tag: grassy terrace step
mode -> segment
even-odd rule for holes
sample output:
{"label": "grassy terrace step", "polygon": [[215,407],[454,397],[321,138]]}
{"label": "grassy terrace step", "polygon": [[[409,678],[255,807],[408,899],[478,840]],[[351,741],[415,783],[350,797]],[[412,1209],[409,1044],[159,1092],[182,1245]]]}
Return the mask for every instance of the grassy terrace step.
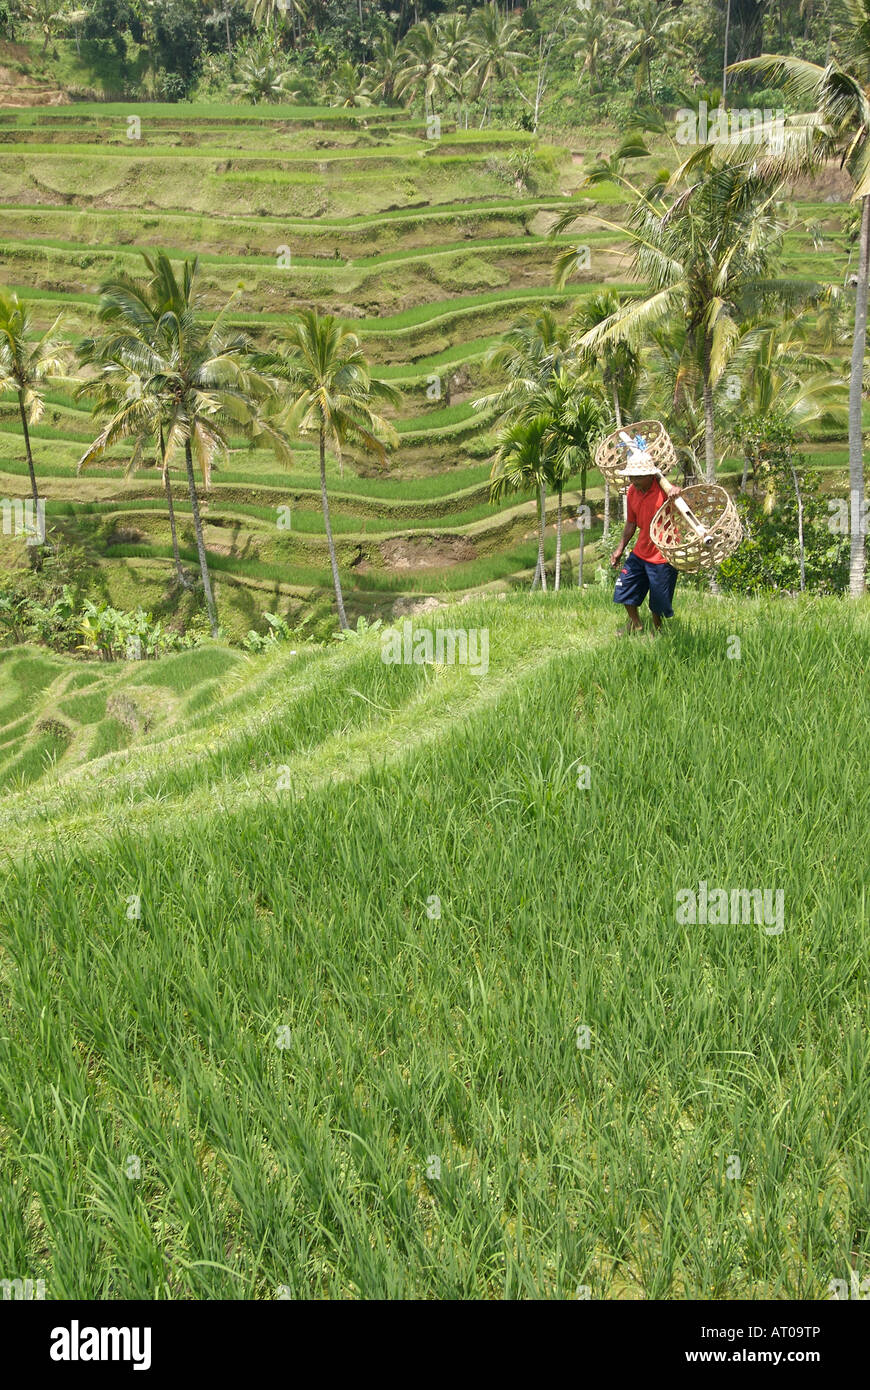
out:
{"label": "grassy terrace step", "polygon": [[[511,493],[494,503],[489,502],[489,468],[464,471],[480,475],[474,484],[429,497],[413,494],[409,484],[398,483],[397,495],[361,490],[375,485],[369,480],[357,480],[357,491],[347,490],[345,477],[330,478],[330,511],[349,520],[343,529],[352,530],[351,520],[360,523],[364,530],[385,531],[417,527],[461,529],[471,524],[532,510],[538,505],[531,495],[527,501]],[[228,482],[215,482],[202,499],[202,511],[212,524],[224,524],[236,517],[264,523],[264,527],[251,527],[251,533],[275,538],[278,508],[292,506],[292,529],[322,535],[323,526],[318,479],[295,473],[273,489],[252,484],[244,488]],[[45,503],[47,517],[95,518],[123,526],[133,522],[137,516],[168,527],[164,488],[154,468],[138,473],[107,500],[68,500],[49,497]],[[580,500],[580,476],[573,474],[565,481],[564,505],[566,518]],[[188,490],[177,473],[171,480],[176,513],[189,514]],[[603,490],[603,480],[596,470],[588,470],[587,491],[592,499]],[[548,512],[555,520],[556,498],[548,499]],[[82,478],[82,491],[88,491],[90,473]]]}
{"label": "grassy terrace step", "polygon": [[[287,243],[274,246],[269,257],[204,257],[199,282],[202,298],[211,305],[222,304],[243,285],[242,306],[257,302],[267,313],[290,312],[313,299],[342,313],[349,306],[371,311],[375,307],[386,317],[412,303],[443,301],[446,294],[551,285],[555,246],[541,239],[526,238],[475,246],[464,244],[434,252],[400,251],[384,257],[372,256],[346,265],[331,257],[318,259],[293,256],[291,266],[278,264],[278,253],[287,256]],[[50,293],[96,292],[105,279],[122,271],[138,276],[143,269],[142,259],[133,252],[50,250],[35,245],[5,245],[0,250],[7,266],[7,278],[47,287]],[[601,249],[593,248],[600,277],[621,268],[611,240]]]}
{"label": "grassy terrace step", "polygon": [[[218,211],[211,215],[161,210],[160,215],[137,210],[89,208],[87,212],[68,206],[5,204],[0,209],[5,235],[23,240],[35,233],[53,236],[59,228],[65,234],[57,239],[84,247],[93,242],[125,247],[136,244],[181,245],[191,251],[274,255],[276,245],[291,244],[298,255],[319,251],[332,256],[337,248],[344,259],[384,247],[414,249],[463,240],[474,243],[482,236],[526,236],[534,229],[545,230],[548,218],[572,200],[545,198],[510,200],[495,196],[486,201],[474,197],[463,203],[431,201],[426,207],[411,206],[368,217],[348,218],[302,218],[284,215],[250,217],[241,207],[231,218]],[[585,223],[584,235],[596,229],[579,208],[578,215]]]}
{"label": "grassy terrace step", "polygon": [[294,128],[270,133],[270,153],[264,154],[262,128],[212,126],[201,131],[156,127],[145,119],[140,126],[138,136],[129,134],[127,122],[116,122],[104,129],[85,126],[48,132],[41,128],[6,129],[0,120],[0,149],[10,151],[21,149],[36,152],[90,152],[92,148],[144,157],[158,154],[227,157],[246,156],[255,152],[258,159],[277,159],[302,157],[325,158],[382,152],[436,154],[475,153],[479,156],[506,153],[524,145],[541,148],[530,134],[520,139],[518,132],[481,131],[446,135],[437,141],[428,139],[421,127],[358,129],[331,129],[328,139],[317,127]]}
{"label": "grassy terrace step", "polygon": [[[457,152],[443,152],[438,145],[382,146],[370,148],[332,149],[295,155],[289,151],[260,154],[232,149],[210,148],[200,153],[188,147],[130,149],[131,142],[116,146],[104,143],[89,145],[80,143],[67,145],[37,144],[25,145],[26,156],[18,155],[16,146],[0,142],[0,174],[5,165],[26,160],[28,166],[38,167],[42,156],[51,161],[60,160],[67,166],[107,161],[188,163],[200,172],[205,165],[223,164],[222,173],[259,173],[270,169],[276,175],[302,173],[319,174],[331,172],[330,165],[342,165],[342,177],[346,177],[348,164],[361,164],[388,167],[405,164],[424,173],[432,166],[437,168],[476,164],[485,160],[487,152],[475,147]],[[555,147],[539,146],[537,152],[542,165],[565,153]]]}
{"label": "grassy terrace step", "polygon": [[336,161],[323,172],[272,168],[221,171],[219,160],[210,168],[189,159],[159,160],[160,178],[154,179],[153,159],[112,157],[76,161],[64,156],[0,154],[0,202],[62,202],[85,197],[89,203],[159,211],[185,205],[192,213],[261,213],[270,217],[306,218],[330,212],[344,214],[354,207],[372,214],[422,201],[446,201],[444,195],[503,196],[503,180],[474,156],[457,155],[437,160],[418,159],[395,162],[390,171],[395,177],[385,178],[385,168],[361,168],[359,163]]}
{"label": "grassy terrace step", "polygon": [[[429,410],[422,415],[407,416],[395,419],[393,423],[399,434],[437,437],[445,431],[454,431],[473,422],[481,427],[492,425],[494,414],[492,408],[475,411],[470,401]],[[92,418],[89,408],[57,393],[52,393],[54,397],[45,404],[55,407],[49,411],[50,421],[44,421],[33,427],[37,439],[41,429],[49,432],[41,437],[49,438],[56,434],[77,441],[90,442],[99,428]],[[0,431],[16,432],[18,426],[13,415],[14,403],[7,398],[0,397]],[[237,447],[243,447],[243,440],[239,439]]]}
{"label": "grassy terrace step", "polygon": [[[532,254],[545,254],[552,260],[559,248],[576,243],[577,234],[549,237],[526,234],[521,236],[470,238],[434,245],[426,251],[420,248],[394,248],[369,255],[336,259],[333,253],[309,256],[294,254],[291,246],[291,264],[285,268],[291,276],[297,268],[314,268],[327,273],[343,271],[352,265],[354,269],[423,262],[459,254],[520,251]],[[120,248],[114,245],[91,242],[85,250],[79,242],[48,238],[40,235],[23,240],[0,240],[0,255],[11,260],[31,258],[57,266],[56,252],[68,253],[67,258],[74,268],[106,272],[98,263],[103,261],[139,271],[141,267],[141,250],[151,249],[146,244]],[[262,268],[274,271],[276,264],[275,248],[270,252],[198,253],[202,267]],[[613,232],[584,232],[584,242],[591,244],[609,244],[615,240]],[[161,243],[161,249],[175,262],[191,256],[188,250]]]}
{"label": "grassy terrace step", "polygon": [[411,122],[405,109],[385,107],[369,107],[363,112],[346,112],[325,106],[297,106],[277,103],[250,107],[229,103],[185,103],[183,109],[174,103],[96,102],[78,102],[70,105],[47,108],[3,108],[0,123],[18,126],[93,123],[100,124],[112,116],[125,121],[130,114],[140,114],[160,124],[211,127],[215,122],[229,126],[253,124],[267,129],[288,122],[310,123],[324,121],[337,126],[358,127],[362,124],[386,124],[425,128],[425,122]]}
{"label": "grassy terrace step", "polygon": [[[444,335],[456,334],[469,323],[495,331],[507,327],[523,309],[536,303],[559,305],[567,312],[572,301],[599,288],[599,282],[589,281],[561,289],[534,286],[459,296],[453,299],[428,303],[382,318],[355,318],[347,320],[349,326],[365,340],[367,349],[380,363],[403,363],[406,373],[415,358],[428,357],[453,345]],[[85,292],[51,292],[23,286],[11,286],[34,305],[36,321],[48,324],[54,316],[67,309],[74,311],[65,327],[74,326],[76,335],[97,327],[98,294]],[[226,316],[226,323],[246,329],[261,339],[270,337],[286,320],[286,314],[233,312]],[[637,286],[613,281],[614,287],[624,294],[640,293]],[[433,335],[442,339],[433,343]]]}

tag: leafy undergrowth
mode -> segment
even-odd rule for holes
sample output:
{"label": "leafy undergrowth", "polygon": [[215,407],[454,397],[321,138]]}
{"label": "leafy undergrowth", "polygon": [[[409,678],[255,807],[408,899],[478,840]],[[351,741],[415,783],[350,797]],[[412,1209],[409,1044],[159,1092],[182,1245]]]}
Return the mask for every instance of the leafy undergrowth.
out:
{"label": "leafy undergrowth", "polygon": [[[660,639],[616,639],[614,609],[599,593],[471,602],[413,624],[489,630],[489,671],[382,663],[379,632],[326,650],[249,659],[213,647],[169,658],[139,672],[8,652],[0,663],[0,699],[15,709],[25,744],[62,703],[69,721],[128,710],[128,747],[103,757],[65,755],[36,782],[0,798],[0,834],[7,849],[0,894],[0,1193],[0,1264],[11,1275],[46,1278],[47,1297],[526,1297],[825,1298],[829,1280],[867,1267],[870,1178],[865,1129],[870,1093],[866,1032],[868,607],[837,603],[718,601],[684,591],[679,616]],[[782,931],[768,922],[679,924],[676,894],[700,886],[783,891]]]}

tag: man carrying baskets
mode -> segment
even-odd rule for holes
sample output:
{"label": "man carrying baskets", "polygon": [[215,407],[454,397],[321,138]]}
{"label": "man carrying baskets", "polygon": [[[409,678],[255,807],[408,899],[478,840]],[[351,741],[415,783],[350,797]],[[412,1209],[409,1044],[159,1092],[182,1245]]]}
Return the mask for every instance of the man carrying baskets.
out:
{"label": "man carrying baskets", "polygon": [[628,622],[624,632],[636,632],[644,630],[638,611],[648,593],[650,612],[655,630],[660,630],[662,617],[673,617],[672,601],[678,573],[655,546],[650,537],[650,522],[669,496],[679,496],[681,489],[671,485],[666,493],[658,479],[658,470],[654,461],[641,447],[631,451],[626,467],[619,471],[631,481],[627,493],[627,518],[619,544],[611,557],[612,568],[618,566],[626,548],[637,529],[639,536],[617,579],[614,592],[614,602],[625,606]]}

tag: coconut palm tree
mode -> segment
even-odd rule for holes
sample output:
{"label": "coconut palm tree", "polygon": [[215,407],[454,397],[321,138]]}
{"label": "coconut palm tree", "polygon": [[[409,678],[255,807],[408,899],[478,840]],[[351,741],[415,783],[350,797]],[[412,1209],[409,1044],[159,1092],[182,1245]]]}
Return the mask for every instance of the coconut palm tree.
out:
{"label": "coconut palm tree", "polygon": [[480,9],[473,12],[468,24],[468,41],[473,60],[469,71],[476,81],[476,100],[485,95],[485,106],[480,128],[488,121],[494,88],[497,82],[515,78],[526,55],[517,46],[521,31],[515,21],[502,17],[497,4],[488,2]]}
{"label": "coconut palm tree", "polygon": [[581,348],[598,349],[606,340],[623,340],[636,350],[654,329],[677,317],[685,320],[689,335],[689,351],[700,353],[705,422],[705,461],[707,481],[716,481],[714,388],[727,367],[739,339],[741,324],[758,315],[764,304],[793,307],[820,300],[824,288],[815,282],[783,278],[774,273],[784,227],[777,215],[777,189],[767,189],[754,165],[718,162],[715,146],[704,146],[674,173],[669,197],[638,199],[623,230],[629,241],[636,278],[648,287],[649,294],[627,303],[579,340]]}
{"label": "coconut palm tree", "polygon": [[538,553],[535,574],[532,585],[533,590],[540,579],[542,590],[546,593],[547,586],[544,553],[544,534],[546,522],[546,494],[553,443],[550,432],[552,421],[548,413],[512,422],[500,434],[490,482],[490,501],[499,501],[505,494],[536,490],[538,503]]}
{"label": "coconut palm tree", "polygon": [[559,325],[551,309],[545,309],[536,314],[522,315],[504,334],[501,342],[487,354],[485,361],[487,367],[508,379],[500,390],[473,402],[475,410],[494,407],[501,413],[513,413],[524,404],[527,398],[538,390],[557,373],[570,349],[570,332],[567,325]]}
{"label": "coconut palm tree", "polygon": [[369,65],[369,70],[373,83],[373,93],[389,105],[396,97],[396,84],[403,62],[401,50],[389,30],[384,28],[377,41],[373,58]]}
{"label": "coconut palm tree", "polygon": [[217,611],[209,571],[194,464],[195,460],[206,489],[216,460],[229,455],[231,434],[242,434],[254,444],[268,442],[281,462],[290,459],[286,436],[272,418],[277,402],[269,383],[253,369],[248,341],[243,334],[226,330],[222,322],[226,310],[216,320],[202,316],[196,292],[198,259],[185,260],[180,281],[168,257],[162,251],[153,256],[142,252],[149,276],[143,284],[121,277],[103,286],[100,315],[108,330],[99,343],[87,349],[96,363],[117,364],[140,377],[141,402],[124,400],[79,462],[80,471],[120,439],[140,439],[147,423],[159,420],[165,434],[162,467],[166,470],[177,450],[183,450],[201,577],[212,635],[218,635]]}
{"label": "coconut palm tree", "polygon": [[275,28],[280,22],[286,22],[288,14],[295,32],[295,25],[298,20],[301,29],[301,23],[307,16],[307,5],[304,0],[247,0],[254,24],[267,29]]}
{"label": "coconut palm tree", "polygon": [[594,94],[604,44],[610,30],[611,17],[604,12],[601,7],[596,6],[580,12],[577,18],[577,25],[571,45],[572,52],[583,55],[582,70],[588,74],[590,95]]}
{"label": "coconut palm tree", "polygon": [[870,0],[840,0],[836,12],[839,61],[829,61],[825,67],[787,55],[765,55],[733,65],[732,71],[751,70],[764,74],[771,82],[778,84],[802,107],[813,106],[812,115],[792,118],[783,132],[782,150],[767,151],[759,160],[761,173],[777,180],[790,172],[810,171],[836,156],[853,181],[852,201],[860,206],[861,216],[849,404],[849,469],[853,519],[850,552],[850,596],[858,597],[865,592],[866,542],[860,518],[860,502],[864,495],[862,410],[867,332],[867,309],[870,284]]}
{"label": "coconut palm tree", "polygon": [[14,292],[0,288],[0,392],[12,391],[16,395],[34,504],[39,501],[29,427],[38,423],[44,413],[45,389],[63,377],[65,362],[62,344],[55,335],[61,320],[59,316],[44,334],[38,336],[34,333],[30,312]]}
{"label": "coconut palm tree", "polygon": [[[594,447],[605,426],[605,411],[602,401],[592,390],[575,363],[571,368],[564,364],[543,388],[532,396],[519,413],[518,420],[546,418],[549,422],[544,442],[544,456],[547,466],[547,484],[557,492],[557,528],[556,562],[554,588],[560,589],[563,490],[568,480],[577,471],[581,477],[581,518],[585,518],[588,468],[592,461]],[[578,566],[578,584],[582,586],[585,525],[581,524]]]}
{"label": "coconut palm tree", "polygon": [[458,12],[453,12],[436,18],[436,29],[440,46],[440,60],[450,87],[460,96],[468,64],[469,50],[468,28],[466,16]]}
{"label": "coconut palm tree", "polygon": [[643,0],[636,8],[632,19],[612,21],[616,32],[624,38],[628,46],[627,50],[617,69],[618,73],[628,66],[635,66],[635,81],[637,93],[641,94],[646,86],[651,104],[654,100],[651,74],[652,64],[656,57],[665,55],[673,49],[674,33],[679,21],[670,10],[652,0]]}
{"label": "coconut palm tree", "polygon": [[[605,392],[612,406],[615,427],[621,430],[624,420],[624,408],[630,410],[635,397],[640,368],[639,355],[626,342],[609,340],[599,344],[597,349],[579,347],[579,343],[594,329],[617,312],[620,306],[619,295],[613,289],[605,289],[595,294],[584,296],[569,322],[569,331],[581,362],[587,363],[600,372]],[[610,535],[610,483],[604,479],[604,541]]]}
{"label": "coconut palm tree", "polygon": [[389,384],[373,378],[357,337],[331,315],[321,316],[315,309],[303,311],[288,327],[278,349],[256,355],[253,365],[285,388],[288,398],[284,419],[289,432],[305,436],[313,435],[318,439],[322,507],[340,626],[343,631],[348,627],[330,518],[326,473],[326,452],[329,447],[342,467],[342,450],[349,440],[386,462],[385,444],[396,445],[399,441],[395,429],[372,408],[379,401],[398,403],[400,394]]}
{"label": "coconut palm tree", "polygon": [[[92,414],[109,422],[123,422],[123,436],[134,441],[134,447],[125,471],[130,474],[143,465],[144,454],[149,441],[154,440],[159,444],[158,462],[160,466],[167,506],[175,570],[179,582],[187,588],[188,581],[181,562],[173,497],[163,427],[162,410],[163,404],[159,396],[149,392],[140,374],[122,360],[112,359],[106,355],[108,345],[95,338],[87,338],[79,345],[78,354],[81,365],[94,369],[95,374],[79,386],[76,396],[92,400]],[[79,472],[100,461],[108,447],[108,437],[101,434],[80,461]],[[136,294],[135,282],[127,281],[132,294]],[[159,318],[159,310],[154,310],[155,331]],[[119,432],[116,424],[111,432],[117,439]]]}
{"label": "coconut palm tree", "polygon": [[[566,325],[559,325],[551,309],[545,309],[536,315],[528,314],[519,318],[503,336],[502,342],[487,354],[486,365],[508,379],[500,389],[474,401],[473,408],[477,410],[494,408],[505,417],[506,427],[517,420],[521,412],[529,419],[528,405],[558,373],[567,356],[570,336]],[[512,440],[506,433],[505,438],[514,451],[520,448],[520,436]],[[541,575],[546,586],[543,568],[540,564],[536,570],[535,584]]]}
{"label": "coconut palm tree", "polygon": [[368,78],[349,60],[339,64],[334,72],[330,90],[333,106],[350,109],[372,105],[372,89]]}
{"label": "coconut palm tree", "polygon": [[427,21],[416,25],[406,35],[400,50],[402,65],[395,81],[395,92],[398,97],[408,97],[412,101],[422,93],[424,118],[435,111],[435,97],[445,90],[452,88],[452,77],[445,63],[441,40],[434,24]]}
{"label": "coconut palm tree", "polygon": [[292,74],[286,70],[281,70],[273,56],[266,56],[262,59],[248,57],[239,66],[239,81],[230,84],[229,90],[242,102],[254,104],[277,102],[295,97],[297,93],[288,89],[288,84],[292,79]]}

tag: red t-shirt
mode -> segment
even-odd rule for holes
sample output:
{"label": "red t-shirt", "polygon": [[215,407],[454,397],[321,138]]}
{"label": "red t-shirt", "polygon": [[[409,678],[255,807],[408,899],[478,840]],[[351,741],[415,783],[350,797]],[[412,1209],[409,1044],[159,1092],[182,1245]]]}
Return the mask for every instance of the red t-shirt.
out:
{"label": "red t-shirt", "polygon": [[629,523],[634,523],[639,529],[639,534],[633,546],[633,554],[642,560],[655,564],[666,563],[665,558],[651,541],[649,533],[650,524],[655,514],[666,500],[666,494],[657,479],[644,494],[633,485],[629,486],[627,494],[627,516]]}

